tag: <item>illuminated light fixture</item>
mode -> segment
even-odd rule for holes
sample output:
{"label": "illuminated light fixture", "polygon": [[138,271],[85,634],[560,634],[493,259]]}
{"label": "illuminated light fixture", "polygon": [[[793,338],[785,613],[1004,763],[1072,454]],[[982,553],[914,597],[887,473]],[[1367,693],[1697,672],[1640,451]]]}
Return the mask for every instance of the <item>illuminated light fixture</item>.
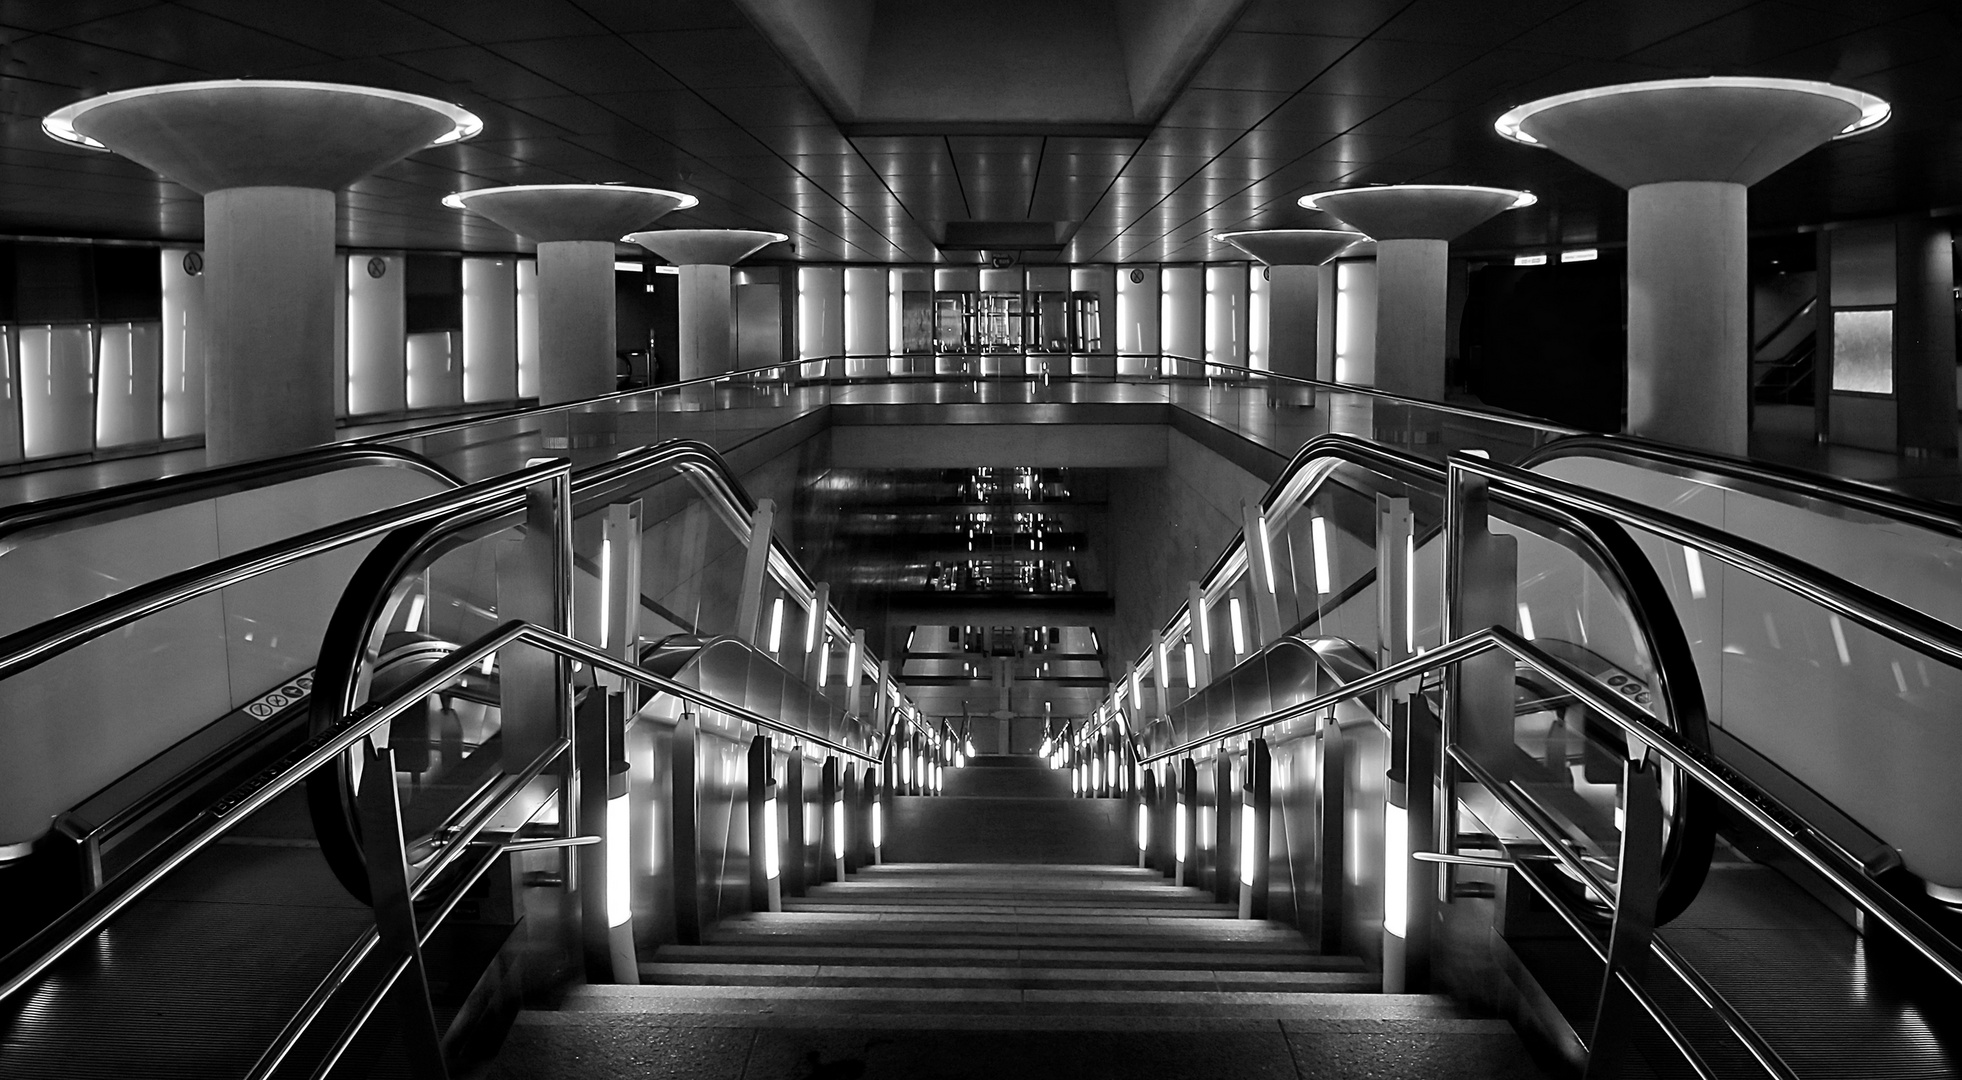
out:
{"label": "illuminated light fixture", "polygon": [[1513,262],[1514,267],[1533,266],[1542,266],[1547,264],[1549,260],[1545,253],[1539,254],[1519,255],[1514,257]]}
{"label": "illuminated light fixture", "polygon": [[819,657],[818,687],[822,689],[827,685],[829,672],[830,654],[829,642],[826,640]]}
{"label": "illuminated light fixture", "polygon": [[1079,765],[1071,769],[1071,774],[1072,794],[1080,793],[1082,789],[1082,776],[1081,778],[1082,767]]}
{"label": "illuminated light fixture", "polygon": [[1684,549],[1686,578],[1691,595],[1696,599],[1703,599],[1708,595],[1700,552],[1685,545]]}
{"label": "illuminated light fixture", "polygon": [[611,568],[612,560],[612,545],[610,537],[602,537],[600,573],[600,615],[599,644],[601,651],[608,648],[610,635],[612,580]]}
{"label": "illuminated light fixture", "polygon": [[1255,837],[1255,809],[1251,801],[1242,801],[1240,852],[1240,880],[1243,885],[1250,888],[1254,884],[1256,861],[1254,847]]}
{"label": "illuminated light fixture", "polygon": [[1315,574],[1318,593],[1327,596],[1332,590],[1332,579],[1328,546],[1326,520],[1320,516],[1314,516],[1311,521],[1311,533]]}
{"label": "illuminated light fixture", "polygon": [[[1506,210],[1522,209],[1537,204],[1537,197],[1530,192],[1470,185],[1398,184],[1396,188],[1409,191],[1424,190],[1437,190],[1455,192],[1484,191],[1514,196],[1513,202]],[[1306,209],[1325,210],[1317,202],[1321,199],[1350,192],[1376,190],[1370,186],[1362,186],[1319,192],[1299,198],[1297,204]]]}
{"label": "illuminated light fixture", "polygon": [[609,190],[652,194],[678,200],[672,210],[687,210],[699,204],[699,199],[692,195],[664,189],[613,184],[540,184],[536,185],[515,185],[474,189],[451,193],[441,200],[443,205],[455,209],[467,209],[469,200],[494,193],[513,191],[538,192],[561,190],[587,192],[598,190]]}
{"label": "illuminated light fixture", "polygon": [[804,651],[807,655],[816,648],[819,633],[823,619],[824,613],[816,609],[816,603],[813,599],[812,609],[808,613]]}
{"label": "illuminated light fixture", "polygon": [[862,669],[862,656],[861,647],[856,634],[852,639],[848,657],[847,681],[857,678]]}
{"label": "illuminated light fixture", "polygon": [[409,632],[414,632],[420,629],[426,605],[426,599],[422,594],[418,593],[411,598],[405,621],[404,629]]}
{"label": "illuminated light fixture", "polygon": [[483,676],[488,677],[492,674],[496,658],[496,654],[492,653],[485,656],[479,668],[480,674]]}
{"label": "illuminated light fixture", "polygon": [[766,801],[764,807],[765,861],[766,878],[773,880],[780,877],[780,858],[777,820],[778,816],[778,801],[776,795],[771,795]]}
{"label": "illuminated light fixture", "polygon": [[1241,601],[1237,596],[1229,599],[1229,621],[1231,626],[1233,646],[1236,659],[1246,653],[1246,636]]}
{"label": "illuminated light fixture", "polygon": [[1102,764],[1101,760],[1093,758],[1090,763],[1089,789],[1093,791],[1101,789],[1102,785]]}
{"label": "illuminated light fixture", "polygon": [[1877,96],[1820,81],[1755,77],[1718,76],[1714,77],[1655,80],[1593,88],[1546,98],[1509,110],[1494,122],[1495,131],[1504,138],[1528,145],[1539,145],[1539,141],[1522,130],[1522,125],[1534,115],[1547,109],[1600,97],[1703,87],[1719,87],[1800,92],[1838,99],[1860,109],[1860,117],[1841,131],[1835,138],[1844,138],[1878,127],[1891,117],[1891,104]]}
{"label": "illuminated light fixture", "polygon": [[1529,606],[1524,603],[1520,603],[1517,608],[1519,630],[1522,636],[1528,640],[1534,640],[1536,636]]}
{"label": "illuminated light fixture", "polygon": [[1185,681],[1188,689],[1196,689],[1197,671],[1195,651],[1192,642],[1188,641],[1183,645],[1185,668]]}
{"label": "illuminated light fixture", "polygon": [[883,829],[882,802],[875,800],[872,805],[871,816],[871,833],[872,845],[875,850],[881,850],[883,845]]}
{"label": "illuminated light fixture", "polygon": [[1116,762],[1116,756],[1114,751],[1107,751],[1105,761],[1105,775],[1109,777],[1114,784],[1117,781],[1118,773]]}
{"label": "illuminated light fixture", "polygon": [[614,270],[617,272],[642,272],[644,268],[642,263],[616,260],[614,263]]}
{"label": "illuminated light fixture", "polygon": [[902,755],[900,759],[901,775],[902,783],[910,785],[912,777],[912,771],[913,759],[911,755]]}
{"label": "illuminated light fixture", "polygon": [[832,804],[832,825],[834,836],[834,857],[843,858],[845,854],[845,806],[843,800],[839,799]]}
{"label": "illuminated light fixture", "polygon": [[1182,863],[1186,861],[1187,845],[1187,828],[1186,805],[1182,800],[1175,804],[1175,861]]}
{"label": "illuminated light fixture", "polygon": [[1149,845],[1149,808],[1142,802],[1138,805],[1137,826],[1137,846],[1140,852],[1147,850]]}
{"label": "illuminated light fixture", "polygon": [[1385,904],[1383,925],[1385,932],[1398,938],[1405,938],[1408,906],[1408,843],[1407,812],[1404,807],[1385,802]]}
{"label": "illuminated light fixture", "polygon": [[385,99],[412,104],[443,114],[451,120],[452,129],[431,141],[428,146],[445,145],[472,138],[483,129],[483,120],[461,106],[414,94],[357,85],[289,80],[230,79],[177,83],[144,87],[108,93],[69,105],[48,115],[40,125],[46,134],[61,141],[94,150],[108,150],[105,145],[76,131],[73,125],[82,115],[101,106],[122,101],[193,91],[234,87],[323,91]]}
{"label": "illuminated light fixture", "polygon": [[1141,681],[1142,671],[1141,667],[1133,667],[1130,678],[1130,692],[1133,708],[1137,710],[1142,708],[1141,688]]}
{"label": "illuminated light fixture", "polygon": [[1266,519],[1264,515],[1256,515],[1256,521],[1260,548],[1267,589],[1271,595],[1275,592],[1275,578]]}
{"label": "illuminated light fixture", "polygon": [[1835,645],[1839,661],[1844,666],[1851,666],[1850,651],[1841,620],[1837,614],[1829,615],[1829,626]]}
{"label": "illuminated light fixture", "polygon": [[[660,265],[653,268],[654,274],[677,276],[681,273],[679,266],[664,265]],[[652,291],[651,285],[648,291]]]}
{"label": "illuminated light fixture", "polygon": [[785,602],[782,597],[778,597],[773,602],[768,642],[768,652],[775,653],[780,650]]}
{"label": "illuminated light fixture", "polygon": [[933,766],[934,788],[935,792],[939,793],[943,790],[944,784],[944,767],[937,763]]}
{"label": "illuminated light fixture", "polygon": [[1594,261],[1598,259],[1599,255],[1598,249],[1592,248],[1580,248],[1561,251],[1559,258],[1560,263],[1574,263]]}
{"label": "illuminated light fixture", "polygon": [[1406,573],[1405,586],[1406,646],[1407,652],[1414,654],[1418,651],[1415,643],[1416,633],[1415,604],[1416,593],[1414,545],[1415,536],[1406,536]]}
{"label": "illuminated light fixture", "polygon": [[970,738],[965,743],[964,752],[967,757],[977,756]]}
{"label": "illuminated light fixture", "polygon": [[1051,756],[1053,748],[1053,744],[1051,738],[1046,734],[1039,748],[1038,756],[1046,758]]}
{"label": "illuminated light fixture", "polygon": [[629,804],[626,787],[622,784],[620,792],[608,798],[606,810],[607,831],[606,844],[607,881],[606,886],[608,927],[618,927],[628,922],[632,915],[630,840],[631,832]]}

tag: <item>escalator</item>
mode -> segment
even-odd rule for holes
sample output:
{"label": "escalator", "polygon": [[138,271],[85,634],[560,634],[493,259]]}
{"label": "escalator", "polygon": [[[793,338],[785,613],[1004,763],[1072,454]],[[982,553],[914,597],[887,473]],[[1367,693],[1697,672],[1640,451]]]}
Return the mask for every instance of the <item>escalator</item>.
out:
{"label": "escalator", "polygon": [[[579,744],[599,747],[597,797],[607,805],[607,747],[638,759],[634,816],[668,826],[674,728],[686,721],[699,748],[700,821],[703,919],[748,902],[749,839],[740,828],[751,738],[762,729],[779,732],[774,775],[808,774],[811,806],[839,779],[853,792],[876,790],[874,742],[893,738],[870,718],[906,709],[879,667],[768,531],[769,513],[740,491],[713,450],[683,443],[646,448],[572,476],[547,463],[248,549],[218,563],[134,582],[77,634],[112,649],[122,629],[295,568],[328,602],[324,612],[298,605],[279,634],[318,618],[308,696],[271,719],[293,733],[248,756],[150,761],[146,780],[180,790],[178,813],[123,849],[93,888],[21,928],[38,932],[3,960],[0,1072],[10,1076],[124,1074],[137,1068],[160,1075],[357,1075],[393,1059],[467,1061],[487,1050],[471,1043],[524,999],[580,975],[575,938],[583,906],[611,895],[579,878],[599,835],[580,835]],[[459,648],[484,642],[529,616],[547,646],[511,638],[458,667]],[[672,885],[675,860],[659,846],[633,845],[643,875]],[[48,867],[25,859],[9,882],[14,896],[49,891]],[[760,612],[783,620],[794,622],[790,640],[753,646]],[[803,641],[825,655],[831,686],[805,687]],[[570,660],[574,630],[604,653]],[[226,679],[223,669],[183,672],[183,683]],[[643,926],[672,925],[673,889],[666,914],[647,913]],[[624,671],[595,680],[601,660]],[[666,680],[659,695],[633,679]]]}
{"label": "escalator", "polygon": [[[1377,447],[1333,438],[1309,445],[1268,497],[1253,554],[1237,543],[1204,583],[1201,626],[1183,609],[1139,667],[1167,687],[1182,647],[1236,636],[1270,580],[1288,632],[1261,650],[1219,656],[1232,670],[1188,695],[1165,694],[1147,715],[1135,690],[1106,704],[1138,721],[1144,759],[1196,837],[1235,800],[1271,799],[1266,859],[1236,875],[1199,847],[1197,877],[1229,892],[1249,885],[1312,938],[1403,968],[1391,947],[1424,952],[1411,976],[1481,1000],[1586,1062],[1588,1050],[1640,1060],[1635,1075],[1843,1075],[1852,1051],[1877,1075],[1950,1075],[1962,1055],[1954,1022],[1957,912],[1945,902],[1950,817],[1891,818],[1874,807],[1939,807],[1950,791],[1900,755],[1922,753],[1948,736],[1903,680],[1921,680],[1932,704],[1953,660],[1953,629],[1887,594],[1949,551],[1954,521],[1887,495],[1616,438],[1556,443],[1527,457],[1535,473],[1459,458],[1453,472]],[[1784,665],[1739,684],[1740,641],[1700,607],[1722,588],[1741,596],[1761,633],[1792,635]],[[1762,732],[1830,739],[1855,699],[1893,737],[1816,747],[1810,757]],[[1652,866],[1624,868],[1633,785],[1657,792]],[[1418,856],[1398,884],[1359,871],[1355,850],[1398,852],[1404,827]],[[1421,673],[1381,693],[1342,696],[1388,666]],[[1511,657],[1465,651],[1485,624]],[[1653,874],[1648,905],[1629,920],[1621,883],[1638,899],[1643,874]],[[1789,558],[1764,543],[1781,529],[1804,538]],[[1632,953],[1619,950],[1642,918],[1657,929]],[[1898,703],[1875,693],[1861,667],[1878,667]],[[1407,883],[1410,921],[1384,916]],[[1791,528],[1800,514],[1832,519],[1822,531]],[[1918,608],[1944,611],[1939,586]],[[1896,778],[1893,791],[1872,789],[1877,773]],[[1585,488],[1535,475],[1585,476]],[[1489,932],[1491,952],[1465,944]],[[1840,768],[1817,768],[1823,749]]]}

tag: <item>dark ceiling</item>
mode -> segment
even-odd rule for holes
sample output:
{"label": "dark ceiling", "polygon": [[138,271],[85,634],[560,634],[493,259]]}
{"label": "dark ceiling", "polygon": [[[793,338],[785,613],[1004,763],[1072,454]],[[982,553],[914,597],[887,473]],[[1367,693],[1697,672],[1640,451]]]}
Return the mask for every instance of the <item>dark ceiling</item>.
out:
{"label": "dark ceiling", "polygon": [[1543,95],[1627,80],[1706,74],[1757,74],[1833,80],[1892,100],[1896,119],[1877,132],[1816,151],[1753,190],[1752,225],[1762,231],[1962,205],[1962,5],[1884,0],[1330,0],[1254,0],[1147,138],[846,135],[737,9],[723,0],[135,0],[0,0],[0,233],[194,241],[202,232],[199,200],[128,161],[54,144],[37,127],[44,113],[94,93],[168,81],[251,76],[354,82],[449,98],[479,112],[487,127],[472,143],[423,152],[359,184],[343,198],[342,243],[356,247],[505,251],[524,246],[507,232],[438,203],[452,189],[527,182],[616,181],[682,188],[703,202],[663,224],[768,228],[791,233],[801,260],[935,262],[934,223],[960,219],[1081,221],[1059,259],[1078,262],[1221,259],[1209,234],[1229,229],[1326,224],[1293,199],[1325,187],[1381,182],[1465,182],[1531,188],[1542,201],[1465,237],[1465,250],[1617,240],[1623,228],[1622,194],[1549,153],[1506,144],[1490,128],[1506,107]]}

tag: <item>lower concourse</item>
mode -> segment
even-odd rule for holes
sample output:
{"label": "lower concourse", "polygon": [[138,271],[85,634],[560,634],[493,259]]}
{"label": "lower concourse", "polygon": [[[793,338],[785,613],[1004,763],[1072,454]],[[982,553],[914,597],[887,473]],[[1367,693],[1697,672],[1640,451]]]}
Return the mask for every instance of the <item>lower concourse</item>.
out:
{"label": "lower concourse", "polygon": [[1463,2],[767,0],[297,3],[178,0],[1,9],[0,217],[0,1076],[912,1077],[917,1076],[1912,1077],[1962,1074],[1962,731],[1962,485],[1951,63],[1962,29],[1945,6],[1782,0]]}

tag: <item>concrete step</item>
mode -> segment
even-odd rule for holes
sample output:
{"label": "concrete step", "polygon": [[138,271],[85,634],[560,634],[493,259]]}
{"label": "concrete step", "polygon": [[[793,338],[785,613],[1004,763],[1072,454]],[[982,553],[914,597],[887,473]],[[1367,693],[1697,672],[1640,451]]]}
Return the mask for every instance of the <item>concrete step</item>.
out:
{"label": "concrete step", "polygon": [[896,862],[935,860],[969,864],[1096,864],[1119,866],[1135,862],[1136,856],[1128,829],[1124,803],[1117,800],[1090,800],[1066,798],[956,797],[895,797],[884,849],[887,857]]}
{"label": "concrete step", "polygon": [[1380,988],[1380,977],[1366,972],[1274,971],[1241,971],[1199,968],[1163,970],[1150,967],[1105,967],[1090,969],[1071,966],[1001,965],[954,962],[912,965],[665,962],[658,960],[639,965],[643,983],[670,985],[888,987],[1141,990],[1373,992]]}
{"label": "concrete step", "polygon": [[797,1013],[818,1016],[902,1016],[912,1022],[927,1017],[992,1017],[1016,1021],[1019,1028],[1027,1021],[1094,1016],[1211,1017],[1251,1020],[1306,1019],[1367,1021],[1468,1019],[1463,1010],[1447,1000],[1430,996],[1257,990],[1220,991],[1070,988],[1060,989],[811,986],[710,986],[643,985],[584,987],[570,993],[561,1005],[561,1012],[611,1014],[747,1015]]}
{"label": "concrete step", "polygon": [[944,785],[941,797],[981,797],[990,798],[1019,797],[1067,800],[1072,798],[1070,775],[1067,771],[1038,768],[973,767],[945,770],[943,774]]}
{"label": "concrete step", "polygon": [[876,947],[793,944],[771,941],[696,945],[662,945],[652,957],[657,962],[851,964],[861,966],[979,963],[986,964],[1016,963],[1049,967],[1071,966],[1080,969],[1107,967],[1128,968],[1234,970],[1364,971],[1364,964],[1355,957],[1323,955],[1309,952],[1281,952],[1263,949],[1235,951],[1211,950],[1025,948],[1021,949]]}

